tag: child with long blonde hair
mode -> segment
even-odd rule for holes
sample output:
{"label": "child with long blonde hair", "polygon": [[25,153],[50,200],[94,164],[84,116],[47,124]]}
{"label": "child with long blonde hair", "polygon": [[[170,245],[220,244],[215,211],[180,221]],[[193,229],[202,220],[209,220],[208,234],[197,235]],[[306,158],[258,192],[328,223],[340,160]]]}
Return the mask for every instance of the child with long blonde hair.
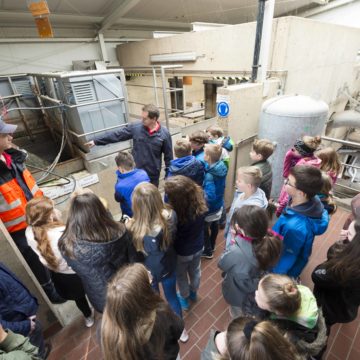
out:
{"label": "child with long blonde hair", "polygon": [[[321,136],[312,136],[304,135],[301,139],[297,139],[293,147],[286,153],[284,161],[283,173],[283,177],[287,179],[289,175],[292,168],[297,165],[304,165],[313,166],[320,169],[321,163],[321,159],[314,154],[316,150],[317,150],[321,143]],[[279,195],[276,213],[276,216],[280,216],[283,210],[286,206],[289,200],[289,196],[285,190],[285,186],[283,186]]]}
{"label": "child with long blonde hair", "polygon": [[[167,205],[163,203],[161,195],[157,187],[150,183],[140,183],[135,188],[132,197],[132,204],[133,218],[126,224],[132,236],[134,246],[138,253],[140,259],[152,274],[152,285],[155,290],[159,292],[159,285],[161,282],[165,296],[170,306],[177,315],[182,319],[182,313],[181,306],[176,293],[176,255],[173,244],[175,238],[177,218],[176,213]],[[188,341],[188,335],[185,329],[180,340],[184,342]]]}
{"label": "child with long blonde hair", "polygon": [[62,256],[58,248],[58,242],[65,228],[60,218],[59,212],[54,208],[54,204],[52,200],[46,197],[38,197],[29,201],[26,206],[26,219],[28,226],[25,233],[29,245],[38,256],[40,260],[49,270],[55,287],[58,293],[66,300],[74,300],[78,308],[83,314],[85,318],[85,325],[90,328],[94,323],[94,315],[85,296],[85,292],[80,278],[75,273]]}
{"label": "child with long blonde hair", "polygon": [[333,186],[336,182],[337,178],[341,171],[341,163],[338,155],[335,149],[334,149],[330,147],[326,147],[326,148],[321,149],[314,154],[321,160],[321,163],[320,170],[327,173],[330,176]]}
{"label": "child with long blonde hair", "polygon": [[137,263],[124,267],[116,273],[108,285],[105,310],[102,318],[101,331],[101,343],[105,360],[135,360],[144,359],[153,360],[158,359],[175,360],[179,352],[179,339],[184,327],[183,320],[176,316],[170,308],[152,288],[150,283],[151,279],[145,267],[141,264]]}

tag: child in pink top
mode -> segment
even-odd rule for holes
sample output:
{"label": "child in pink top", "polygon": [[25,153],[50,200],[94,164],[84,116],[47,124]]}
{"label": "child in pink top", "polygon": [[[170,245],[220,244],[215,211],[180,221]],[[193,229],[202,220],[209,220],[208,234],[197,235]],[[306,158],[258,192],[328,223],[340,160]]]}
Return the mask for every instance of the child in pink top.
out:
{"label": "child in pink top", "polygon": [[[320,169],[321,163],[321,159],[314,155],[314,153],[320,144],[321,142],[321,137],[319,136],[314,137],[305,135],[302,139],[296,140],[294,147],[287,152],[284,161],[283,176],[286,180],[290,171],[295,165],[307,165],[316,167]],[[286,206],[289,199],[284,187],[283,185],[280,195],[278,199],[278,204],[276,212],[276,216],[280,216],[283,210]]]}

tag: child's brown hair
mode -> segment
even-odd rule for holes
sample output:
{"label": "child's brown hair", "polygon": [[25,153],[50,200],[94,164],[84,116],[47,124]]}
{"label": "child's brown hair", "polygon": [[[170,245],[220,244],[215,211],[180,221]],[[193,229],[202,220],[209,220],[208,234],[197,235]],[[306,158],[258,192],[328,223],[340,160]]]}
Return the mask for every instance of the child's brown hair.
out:
{"label": "child's brown hair", "polygon": [[217,137],[218,138],[223,136],[224,132],[222,128],[220,126],[216,125],[210,125],[206,130],[206,132],[210,133],[213,137]]}
{"label": "child's brown hair", "polygon": [[321,137],[319,136],[314,136],[304,135],[302,139],[303,141],[306,145],[308,147],[312,150],[314,151],[318,148],[321,143]]}
{"label": "child's brown hair", "polygon": [[176,157],[179,158],[185,157],[191,155],[192,151],[190,141],[184,138],[177,140],[174,146],[174,152]]}
{"label": "child's brown hair", "polygon": [[274,151],[274,146],[272,142],[270,140],[266,139],[256,139],[253,144],[252,148],[255,153],[261,155],[264,160],[268,159],[273,153]]}
{"label": "child's brown hair", "polygon": [[129,152],[125,151],[120,151],[115,158],[116,165],[128,171],[133,170],[135,167],[135,162],[133,156]]}
{"label": "child's brown hair", "polygon": [[316,152],[316,156],[321,159],[321,164],[320,168],[322,171],[329,172],[334,172],[337,176],[340,172],[341,168],[341,163],[339,157],[337,153],[334,149],[330,147],[326,147],[326,148],[320,150]]}
{"label": "child's brown hair", "polygon": [[194,142],[200,144],[200,145],[204,145],[208,143],[209,139],[209,138],[205,131],[199,130],[200,131],[196,131],[189,136],[189,138],[190,142]]}
{"label": "child's brown hair", "polygon": [[301,304],[301,295],[298,289],[295,281],[289,277],[285,275],[273,274],[268,274],[263,277],[259,283],[266,297],[269,308],[270,311],[283,316],[290,316],[297,312],[300,308]]}

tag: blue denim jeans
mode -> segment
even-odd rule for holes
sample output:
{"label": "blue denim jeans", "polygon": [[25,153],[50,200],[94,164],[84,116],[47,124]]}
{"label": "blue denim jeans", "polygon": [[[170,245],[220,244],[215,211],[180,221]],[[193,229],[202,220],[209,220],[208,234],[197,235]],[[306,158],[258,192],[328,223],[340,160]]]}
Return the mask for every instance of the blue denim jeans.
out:
{"label": "blue denim jeans", "polygon": [[186,256],[177,255],[177,269],[176,274],[177,282],[180,294],[184,298],[188,298],[191,291],[196,293],[199,288],[200,284],[201,272],[201,255],[204,250],[200,250],[200,251],[192,255]]}
{"label": "blue denim jeans", "polygon": [[[173,311],[181,318],[182,318],[182,312],[180,303],[177,297],[176,290],[176,274],[174,271],[171,275],[161,280],[161,282],[165,297]],[[153,279],[152,286],[159,294],[159,283],[154,280]]]}

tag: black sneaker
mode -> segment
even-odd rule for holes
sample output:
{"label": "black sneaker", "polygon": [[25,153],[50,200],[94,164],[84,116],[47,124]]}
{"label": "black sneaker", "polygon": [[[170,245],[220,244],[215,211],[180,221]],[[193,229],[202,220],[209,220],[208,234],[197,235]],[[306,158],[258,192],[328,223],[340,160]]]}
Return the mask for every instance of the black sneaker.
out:
{"label": "black sneaker", "polygon": [[214,257],[212,252],[206,252],[204,250],[201,256],[202,258],[211,259]]}

